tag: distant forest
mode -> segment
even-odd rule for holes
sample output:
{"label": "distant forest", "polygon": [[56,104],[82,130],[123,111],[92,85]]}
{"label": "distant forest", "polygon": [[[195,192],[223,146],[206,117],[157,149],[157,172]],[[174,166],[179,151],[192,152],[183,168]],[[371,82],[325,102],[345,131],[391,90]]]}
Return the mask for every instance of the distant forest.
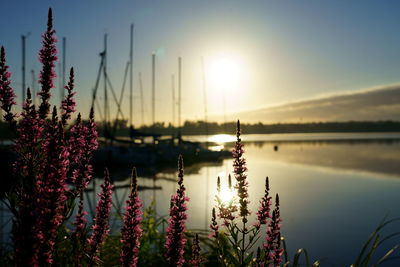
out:
{"label": "distant forest", "polygon": [[[400,132],[400,121],[372,121],[366,122],[351,121],[347,122],[324,122],[302,123],[282,123],[272,124],[254,123],[256,124],[241,123],[242,133],[245,134],[260,134],[283,133],[306,133],[341,132]],[[188,135],[221,134],[235,134],[236,128],[236,122],[219,123],[213,122],[206,123],[203,121],[185,121],[181,129],[181,135]],[[149,125],[134,129],[139,132],[160,134],[165,135],[177,134],[178,128],[173,126],[169,123],[157,123],[154,125]],[[128,136],[129,130],[126,122],[120,121],[116,136],[117,135]]]}
{"label": "distant forest", "polygon": [[[400,121],[350,121],[348,122],[323,122],[301,123],[283,123],[271,124],[256,123],[254,124],[242,123],[242,134],[261,134],[284,133],[312,133],[335,132],[400,132]],[[181,129],[181,135],[188,135],[221,134],[235,134],[236,128],[236,122],[218,123],[214,122],[194,121],[186,121]],[[157,124],[143,126],[139,128],[135,128],[136,131],[144,133],[151,133],[165,135],[178,134],[178,127],[174,127],[169,123],[155,123]],[[115,132],[114,136],[129,136],[129,128],[126,120],[117,120],[119,121],[110,123],[109,129],[115,129],[110,132]],[[6,123],[0,121],[0,139],[7,139],[11,137],[11,134]],[[103,127],[103,123],[98,122],[98,130],[100,135],[104,135]]]}

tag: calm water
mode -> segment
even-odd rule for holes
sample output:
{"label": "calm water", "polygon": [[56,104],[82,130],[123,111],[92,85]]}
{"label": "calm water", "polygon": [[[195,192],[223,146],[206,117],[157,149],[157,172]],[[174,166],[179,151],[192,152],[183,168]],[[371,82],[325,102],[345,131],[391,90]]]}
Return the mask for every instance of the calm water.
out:
{"label": "calm water", "polygon": [[[313,260],[322,260],[323,266],[349,266],[359,252],[363,243],[384,216],[388,213],[390,218],[400,217],[400,132],[387,134],[344,134],[252,135],[242,136],[245,143],[245,155],[248,165],[249,192],[251,201],[251,209],[254,213],[258,208],[259,199],[263,196],[265,176],[270,176],[271,194],[279,193],[281,202],[281,212],[283,220],[283,234],[286,238],[289,254],[293,255],[298,248],[306,248]],[[190,199],[188,229],[204,229],[208,227],[216,189],[216,176],[226,177],[232,170],[232,160],[228,159],[220,163],[199,165],[185,168],[185,185]],[[159,190],[141,190],[140,195],[147,207],[155,197],[157,214],[162,217],[168,214],[170,196],[176,189],[175,172],[158,173],[155,179],[147,178],[139,178],[139,184],[147,187],[158,186]],[[125,187],[117,189],[114,199],[116,209],[126,198],[129,190]],[[230,149],[234,145],[223,140],[232,140],[232,136],[209,137]],[[394,224],[387,228],[386,234],[398,231],[400,224]],[[113,174],[117,176],[128,177],[129,170]],[[128,179],[116,182],[117,186],[127,185]],[[386,243],[387,250],[397,243],[393,240]],[[117,232],[119,226],[119,222],[112,221],[112,225]],[[192,137],[192,140],[205,140],[205,136]],[[393,262],[383,266],[400,266]],[[226,179],[222,178],[222,185],[226,186]],[[98,191],[99,180],[95,187]],[[88,193],[91,200],[93,193]],[[278,147],[276,152],[274,146]]]}
{"label": "calm water", "polygon": [[[400,134],[316,134],[311,135],[255,135],[243,136],[244,141],[252,141],[245,144],[245,157],[248,163],[248,178],[250,187],[251,209],[256,212],[258,203],[263,194],[265,176],[269,176],[272,193],[279,193],[283,220],[283,233],[286,238],[290,254],[302,247],[306,248],[313,259],[320,259],[327,265],[345,266],[351,263],[359,252],[363,243],[385,214],[390,213],[390,217],[400,217]],[[216,176],[225,176],[232,171],[232,160],[224,160],[221,166],[204,166],[193,171],[188,168],[185,180],[188,195],[191,199],[189,205],[189,228],[195,229],[204,228],[210,223],[210,210],[213,205],[216,192]],[[158,214],[167,214],[170,194],[175,190],[175,183],[166,181],[156,181],[162,188],[156,195]],[[153,197],[152,192],[142,190],[141,195],[148,203]],[[398,230],[400,225],[398,224],[387,229],[389,233]],[[142,184],[153,185],[151,180],[141,180]],[[274,145],[278,145],[278,151],[274,151]],[[160,173],[160,177],[169,175]],[[387,248],[393,243],[389,241]],[[197,137],[200,141],[204,137]],[[229,148],[233,144],[226,144]]]}

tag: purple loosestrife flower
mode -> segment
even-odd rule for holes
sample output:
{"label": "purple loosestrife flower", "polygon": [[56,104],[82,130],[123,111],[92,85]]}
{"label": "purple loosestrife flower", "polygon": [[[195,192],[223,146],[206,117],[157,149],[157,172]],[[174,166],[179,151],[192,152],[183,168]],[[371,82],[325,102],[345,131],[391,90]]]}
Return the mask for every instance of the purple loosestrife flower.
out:
{"label": "purple loosestrife flower", "polygon": [[199,244],[199,242],[200,244],[198,235],[196,232],[194,239],[193,238],[192,252],[191,259],[189,262],[191,266],[195,267],[199,267],[202,262],[202,257],[201,259],[200,253],[201,249]]}
{"label": "purple loosestrife flower", "polygon": [[279,232],[277,237],[275,250],[274,251],[274,259],[273,257],[274,266],[280,266],[282,262],[282,257],[284,250],[281,246],[281,233]]}
{"label": "purple loosestrife flower", "polygon": [[37,214],[36,237],[37,242],[36,257],[37,263],[41,266],[48,264],[52,264],[53,260],[53,252],[58,230],[64,221],[65,206],[67,186],[66,182],[67,170],[69,163],[69,153],[64,141],[64,134],[63,127],[57,116],[56,106],[54,107],[51,121],[46,122],[47,125],[45,135],[45,139],[42,145],[42,149],[44,156],[44,160],[41,165],[37,175],[36,190],[35,194],[37,198],[36,209],[35,213]]}
{"label": "purple loosestrife flower", "polygon": [[9,77],[10,79],[11,74],[8,70],[8,66],[6,65],[5,50],[3,46],[1,47],[0,58],[0,99],[1,107],[5,112],[4,117],[5,121],[6,121],[14,126],[16,122],[15,123],[15,119],[16,115],[13,113],[11,111],[12,106],[16,104],[15,99],[15,95],[13,90],[10,86],[10,82]]}
{"label": "purple loosestrife flower", "polygon": [[18,156],[17,160],[14,164],[14,169],[15,175],[22,177],[27,177],[27,179],[31,184],[26,189],[32,189],[34,178],[34,167],[41,161],[40,156],[40,149],[37,144],[41,141],[41,137],[44,129],[42,124],[39,119],[38,114],[32,102],[30,89],[28,87],[27,93],[27,97],[23,106],[23,110],[21,114],[21,119],[17,127],[17,137],[14,148]]}
{"label": "purple loosestrife flower", "polygon": [[234,159],[233,168],[234,166],[234,175],[237,181],[236,188],[238,192],[239,200],[240,211],[239,213],[242,218],[243,223],[246,223],[248,221],[247,218],[250,214],[248,207],[249,202],[248,197],[248,186],[247,177],[246,170],[247,172],[246,162],[244,158],[242,157],[244,152],[243,147],[240,136],[241,132],[240,126],[240,122],[238,119],[237,124],[237,140],[234,148],[232,152],[232,155]]}
{"label": "purple loosestrife flower", "polygon": [[81,114],[79,113],[75,124],[71,127],[69,141],[68,139],[69,146],[71,167],[72,171],[72,182],[74,183],[77,193],[85,188],[86,188],[91,178],[92,168],[89,164],[91,156],[90,150],[88,151],[86,143],[86,135],[88,134],[88,130],[86,126],[81,122]]}
{"label": "purple loosestrife flower", "polygon": [[17,134],[14,149],[17,154],[17,159],[14,165],[14,175],[17,179],[15,191],[17,209],[15,212],[15,218],[13,222],[13,228],[12,232],[15,252],[15,260],[14,264],[17,266],[26,266],[32,264],[35,253],[35,238],[38,214],[34,211],[37,205],[35,202],[39,200],[36,196],[35,184],[37,180],[36,166],[40,165],[42,161],[40,151],[38,144],[43,130],[43,125],[39,123],[39,118],[32,101],[30,91],[28,87],[27,97],[23,106],[23,110],[21,114],[21,119],[16,129]]}
{"label": "purple loosestrife flower", "polygon": [[209,227],[211,227],[209,228],[213,231],[210,236],[211,237],[218,238],[219,228],[216,217],[215,207],[214,209],[213,207],[212,212],[212,222]]}
{"label": "purple loosestrife flower", "polygon": [[75,260],[75,266],[82,266],[82,261],[84,254],[84,248],[86,236],[86,226],[87,222],[84,216],[88,214],[85,210],[84,212],[83,197],[83,191],[82,189],[79,193],[79,199],[78,210],[77,214],[73,223],[75,226],[75,230],[72,236],[75,243],[73,252]]}
{"label": "purple loosestrife flower", "polygon": [[64,88],[67,90],[67,94],[64,100],[62,101],[61,106],[62,112],[61,119],[63,126],[65,126],[67,122],[71,117],[71,113],[75,112],[75,107],[76,103],[74,98],[75,92],[73,92],[74,86],[74,69],[72,68],[71,67],[68,85],[67,84]]}
{"label": "purple loosestrife flower", "polygon": [[122,239],[121,237],[122,248],[121,252],[120,259],[122,266],[127,267],[136,267],[138,263],[138,259],[140,243],[140,239],[142,234],[141,224],[142,218],[142,213],[141,209],[142,205],[140,198],[138,197],[137,186],[137,179],[136,168],[133,168],[132,173],[131,190],[129,198],[126,202],[126,211],[124,217],[124,222],[123,227],[121,231]]}
{"label": "purple loosestrife flower", "polygon": [[79,198],[78,211],[74,222],[72,223],[75,225],[75,229],[74,233],[78,239],[83,240],[81,239],[85,236],[84,233],[86,226],[87,222],[85,218],[85,217],[88,213],[84,210],[83,200],[84,202],[83,195],[83,191],[82,189],[79,193]]}
{"label": "purple loosestrife flower", "polygon": [[180,154],[178,161],[178,176],[179,178],[178,183],[179,187],[176,194],[171,197],[170,217],[169,221],[169,225],[167,229],[167,239],[165,245],[166,253],[165,251],[165,256],[170,266],[181,266],[185,263],[184,254],[184,250],[186,242],[186,239],[184,235],[185,229],[186,231],[185,225],[187,218],[187,208],[186,203],[189,199],[185,194],[185,188],[183,184],[183,178],[184,174],[183,169],[183,159]]}
{"label": "purple loosestrife flower", "polygon": [[94,118],[94,112],[93,108],[91,108],[89,118],[89,122],[87,126],[88,128],[88,132],[86,136],[85,134],[85,139],[87,148],[90,153],[93,153],[98,147],[98,143],[97,139],[98,135]]}
{"label": "purple loosestrife flower", "polygon": [[272,214],[272,218],[268,226],[266,238],[264,245],[265,253],[265,261],[267,265],[271,264],[274,266],[279,266],[281,262],[281,257],[283,253],[283,249],[281,247],[280,232],[281,226],[281,222],[279,204],[279,194],[276,195],[275,208]]}
{"label": "purple loosestrife flower", "polygon": [[42,64],[42,69],[40,73],[40,77],[41,91],[37,94],[41,96],[42,101],[39,108],[39,114],[41,119],[45,119],[49,112],[50,107],[49,100],[51,95],[50,91],[54,86],[54,79],[56,76],[55,71],[55,62],[57,59],[57,55],[55,31],[53,28],[53,22],[52,9],[50,8],[48,12],[47,30],[42,36],[42,47],[39,53],[39,58]]}
{"label": "purple loosestrife flower", "polygon": [[70,152],[70,157],[72,173],[72,181],[75,185],[77,192],[79,192],[82,188],[86,188],[92,177],[92,166],[90,163],[94,150],[96,150],[98,146],[96,125],[94,119],[93,108],[90,113],[89,121],[87,125],[84,125],[81,121],[81,116],[79,113],[75,124],[70,131],[70,137],[68,141],[69,145]]}
{"label": "purple loosestrife flower", "polygon": [[270,197],[269,194],[269,189],[270,191],[269,184],[269,179],[270,178],[266,177],[265,184],[265,193],[264,197],[260,200],[260,205],[257,215],[258,220],[255,226],[259,228],[261,224],[267,224],[267,219],[271,218],[270,210],[272,199],[271,195]]}
{"label": "purple loosestrife flower", "polygon": [[89,265],[93,265],[93,262],[98,260],[98,252],[100,247],[104,241],[109,231],[109,217],[112,205],[112,194],[113,186],[111,182],[108,170],[105,170],[104,182],[101,186],[102,190],[98,195],[100,199],[97,204],[96,211],[96,215],[94,219],[94,223],[92,227],[92,232],[90,236],[87,241],[88,243],[88,249],[87,253],[89,258]]}

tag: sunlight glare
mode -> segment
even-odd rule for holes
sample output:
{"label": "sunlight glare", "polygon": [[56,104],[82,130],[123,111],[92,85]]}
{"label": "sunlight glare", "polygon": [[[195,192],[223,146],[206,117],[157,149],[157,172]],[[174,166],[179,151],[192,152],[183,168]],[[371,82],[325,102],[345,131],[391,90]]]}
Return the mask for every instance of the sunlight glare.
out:
{"label": "sunlight glare", "polygon": [[223,187],[220,192],[219,195],[220,198],[223,203],[228,204],[233,201],[235,195],[233,190],[225,187]]}
{"label": "sunlight glare", "polygon": [[210,142],[219,143],[217,144],[222,144],[230,142],[232,142],[236,141],[236,137],[234,135],[222,134],[218,134],[216,135],[210,136],[208,140]]}
{"label": "sunlight glare", "polygon": [[237,88],[242,81],[242,76],[244,69],[243,65],[238,58],[231,55],[224,55],[222,56],[218,56],[210,61],[207,68],[207,80],[211,88],[218,89],[233,89]]}

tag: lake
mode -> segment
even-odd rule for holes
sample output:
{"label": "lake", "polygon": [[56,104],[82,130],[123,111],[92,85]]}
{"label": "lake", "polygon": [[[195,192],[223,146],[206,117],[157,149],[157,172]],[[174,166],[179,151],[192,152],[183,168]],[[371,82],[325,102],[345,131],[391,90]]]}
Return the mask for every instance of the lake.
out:
{"label": "lake", "polygon": [[[349,266],[354,260],[361,249],[363,243],[386,214],[391,218],[400,216],[400,133],[335,134],[292,134],[270,135],[245,135],[241,137],[245,145],[245,156],[248,164],[249,191],[252,211],[257,211],[259,200],[263,195],[265,177],[269,175],[272,194],[279,193],[281,202],[281,212],[283,220],[282,232],[285,237],[290,255],[293,255],[298,248],[306,248],[311,258],[321,260],[324,266]],[[188,229],[204,229],[210,224],[211,210],[216,192],[216,176],[222,176],[222,186],[226,186],[227,173],[232,173],[232,159],[227,159],[220,164],[200,166],[188,169],[185,178],[187,194],[190,198]],[[157,212],[161,215],[167,214],[170,196],[176,188],[175,183],[164,180],[155,183],[163,188],[155,194],[157,205]],[[211,136],[211,140],[219,140],[222,145],[232,147],[233,143],[224,143],[224,139],[231,142],[235,136]],[[143,191],[139,193],[147,205],[153,198],[153,192]],[[392,233],[399,229],[399,223],[388,226],[386,233]],[[141,184],[152,186],[153,181],[141,178]],[[205,136],[190,137],[191,140],[205,141]],[[388,242],[384,247],[389,250],[396,242]],[[172,176],[169,172],[158,176]]]}
{"label": "lake", "polygon": [[[264,193],[264,182],[267,175],[270,179],[271,195],[279,193],[281,205],[281,215],[283,220],[282,233],[286,240],[289,254],[293,256],[297,249],[306,248],[312,260],[320,260],[323,266],[349,266],[354,260],[361,249],[363,243],[386,214],[389,218],[400,217],[400,133],[353,133],[337,134],[325,133],[323,134],[284,134],[262,135],[243,135],[242,139],[245,145],[245,152],[244,156],[247,160],[250,204],[253,215],[257,211],[259,202]],[[227,175],[232,172],[232,159],[227,159],[220,162],[200,164],[186,168],[184,181],[190,201],[188,205],[189,211],[188,228],[193,230],[200,229],[208,229],[215,197],[217,176],[221,177],[223,187],[227,185]],[[158,217],[168,215],[170,196],[176,191],[176,166],[171,166],[172,170],[162,172],[151,178],[139,177],[139,185],[147,187],[157,186],[158,190],[143,190],[139,193],[146,207],[155,199]],[[117,188],[114,198],[116,208],[127,198],[130,169],[112,173],[113,177],[118,177]],[[230,149],[236,136],[227,135],[209,136],[208,139]],[[399,229],[400,223],[388,225],[385,234],[392,233]],[[191,136],[184,139],[195,141],[206,141],[206,136]],[[396,244],[396,238],[385,243],[383,248],[387,250]],[[119,232],[120,221],[111,221],[114,232]],[[91,204],[94,195],[91,191],[86,205]],[[98,193],[101,181],[97,179],[95,186]],[[386,266],[399,266],[389,262]]]}

